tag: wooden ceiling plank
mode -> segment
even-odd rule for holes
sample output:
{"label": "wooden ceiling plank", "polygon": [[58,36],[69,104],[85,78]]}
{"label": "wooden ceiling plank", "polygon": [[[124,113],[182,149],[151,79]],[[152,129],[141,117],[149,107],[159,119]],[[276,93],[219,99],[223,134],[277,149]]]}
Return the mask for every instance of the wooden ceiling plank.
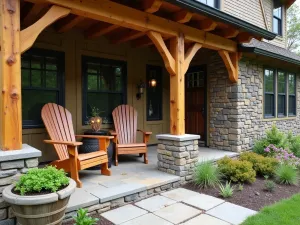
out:
{"label": "wooden ceiling plank", "polygon": [[146,47],[152,45],[153,45],[153,43],[151,39],[149,39],[146,35],[145,37],[137,39],[138,40],[134,40],[134,42],[132,44],[133,47],[142,48],[142,47]]}
{"label": "wooden ceiling plank", "polygon": [[120,27],[119,25],[111,24],[106,24],[98,23],[89,28],[85,31],[85,37],[88,38],[95,38],[109,33],[115,30]]}
{"label": "wooden ceiling plank", "polygon": [[66,32],[70,30],[74,27],[80,22],[84,20],[85,18],[80,16],[74,15],[70,15],[60,21],[56,24],[56,31],[60,33],[62,33]]}
{"label": "wooden ceiling plank", "polygon": [[145,35],[145,33],[139,31],[132,30],[125,32],[126,33],[120,35],[119,37],[112,40],[111,41],[112,44],[120,44],[125,42],[134,40],[139,38]]}
{"label": "wooden ceiling plank", "polygon": [[166,35],[176,37],[181,32],[185,34],[185,39],[188,41],[200,43],[206,48],[217,50],[221,50],[222,49],[231,52],[237,52],[237,44],[235,41],[228,39],[182,24],[151,14],[107,0],[98,1],[98,0],[91,1],[85,0],[45,0],[46,2],[70,8],[72,13],[78,15],[97,20],[136,30],[143,32],[154,31],[160,33],[164,36]]}
{"label": "wooden ceiling plank", "polygon": [[186,10],[182,10],[178,12],[173,15],[173,20],[180,23],[185,23],[189,22],[192,19],[193,13],[190,12]]}
{"label": "wooden ceiling plank", "polygon": [[145,0],[143,1],[143,5],[142,7],[145,12],[149,13],[153,13],[157,12],[160,8],[163,2],[163,0]]}
{"label": "wooden ceiling plank", "polygon": [[44,3],[40,2],[36,2],[38,3],[34,4],[27,14],[23,19],[22,23],[26,26],[27,26],[35,22],[39,15],[44,8],[48,6],[48,3],[42,2]]}

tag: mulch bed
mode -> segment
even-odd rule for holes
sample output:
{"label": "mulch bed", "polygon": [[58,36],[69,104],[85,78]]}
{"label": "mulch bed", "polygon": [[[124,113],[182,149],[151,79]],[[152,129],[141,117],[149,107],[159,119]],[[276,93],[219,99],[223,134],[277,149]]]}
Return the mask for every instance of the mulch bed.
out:
{"label": "mulch bed", "polygon": [[[264,186],[265,180],[261,178],[257,178],[253,184],[244,184],[242,192],[238,190],[238,185],[235,186],[235,189],[232,197],[225,199],[226,201],[258,211],[263,207],[269,205],[273,204],[283,199],[288,198],[295,194],[300,193],[300,186],[293,186],[276,184],[275,192],[268,192],[264,191]],[[211,188],[201,189],[193,184],[191,183],[186,185],[182,187],[184,188],[205,194],[220,198],[223,198],[219,194],[218,188]]]}
{"label": "mulch bed", "polygon": [[[90,217],[97,218],[99,219],[97,223],[97,225],[114,225],[114,224],[98,214],[92,214],[94,215],[90,215],[92,216]],[[73,225],[76,223],[73,221],[69,221],[67,222],[63,222],[62,225]]]}

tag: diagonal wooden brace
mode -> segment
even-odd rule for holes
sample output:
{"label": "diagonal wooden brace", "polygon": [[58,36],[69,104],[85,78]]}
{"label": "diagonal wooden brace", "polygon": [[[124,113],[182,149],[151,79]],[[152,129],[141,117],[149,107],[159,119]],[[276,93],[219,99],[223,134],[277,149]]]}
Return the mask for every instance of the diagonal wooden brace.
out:
{"label": "diagonal wooden brace", "polygon": [[22,53],[29,49],[34,43],[39,34],[48,26],[50,25],[59,19],[64,17],[68,15],[71,11],[72,10],[62,7],[53,5],[45,15],[35,23],[29,27],[21,31],[20,36],[21,53]]}
{"label": "diagonal wooden brace", "polygon": [[228,52],[224,50],[220,50],[219,53],[219,54],[223,60],[225,65],[227,69],[229,74],[229,78],[232,82],[237,83],[238,81],[238,69],[239,53],[228,53]]}

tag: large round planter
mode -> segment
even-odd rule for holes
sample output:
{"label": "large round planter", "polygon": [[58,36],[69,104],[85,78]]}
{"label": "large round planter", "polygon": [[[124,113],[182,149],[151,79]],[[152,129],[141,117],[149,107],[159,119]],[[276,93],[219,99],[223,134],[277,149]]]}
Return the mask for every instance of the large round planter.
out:
{"label": "large round planter", "polygon": [[11,204],[18,223],[20,225],[61,225],[64,218],[66,208],[71,194],[75,191],[76,185],[75,181],[71,179],[69,185],[65,188],[55,193],[47,194],[43,195],[27,196],[22,196],[14,194],[11,190],[16,186],[12,185],[5,188],[2,194],[5,201]]}

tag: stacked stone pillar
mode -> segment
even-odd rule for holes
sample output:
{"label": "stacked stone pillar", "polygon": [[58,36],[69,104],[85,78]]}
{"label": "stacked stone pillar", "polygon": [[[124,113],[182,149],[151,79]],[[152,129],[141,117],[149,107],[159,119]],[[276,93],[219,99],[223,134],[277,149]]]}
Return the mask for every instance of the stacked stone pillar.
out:
{"label": "stacked stone pillar", "polygon": [[10,185],[18,180],[21,174],[26,173],[28,169],[38,167],[38,159],[41,155],[40,151],[28,145],[24,144],[23,143],[22,150],[8,151],[4,151],[0,150],[0,225],[14,225],[16,222],[10,205],[3,200],[2,195],[4,188]]}
{"label": "stacked stone pillar", "polygon": [[198,135],[191,135],[187,134],[183,135],[175,135],[164,134],[160,135],[157,135],[158,143],[157,155],[158,159],[158,170],[181,177],[181,184],[183,184],[191,180],[192,180],[192,176],[194,168],[198,161],[198,157],[199,153],[198,148],[198,141],[201,137]]}

